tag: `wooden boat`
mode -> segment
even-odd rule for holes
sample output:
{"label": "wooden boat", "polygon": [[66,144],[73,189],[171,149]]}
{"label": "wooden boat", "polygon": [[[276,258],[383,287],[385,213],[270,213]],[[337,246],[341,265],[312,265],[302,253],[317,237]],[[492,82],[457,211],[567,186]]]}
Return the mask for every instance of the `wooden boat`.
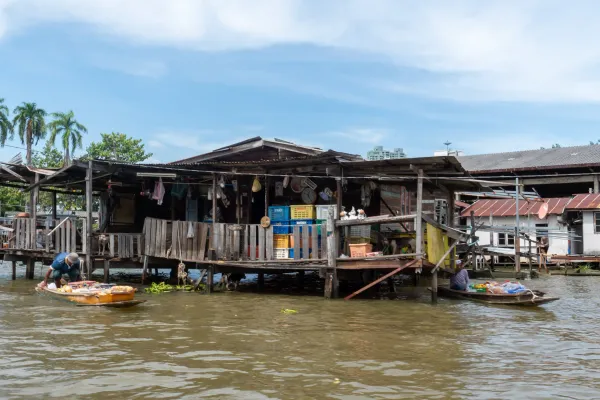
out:
{"label": "wooden boat", "polygon": [[36,291],[75,303],[79,306],[95,306],[118,307],[130,307],[145,302],[145,300],[134,300],[136,289],[127,290],[123,287],[112,285],[100,284],[93,281],[72,282],[67,285],[71,288],[71,292],[65,292],[57,289],[53,289],[36,287]]}
{"label": "wooden boat", "polygon": [[546,297],[544,292],[535,290],[514,294],[496,294],[484,292],[474,292],[455,290],[442,286],[438,286],[438,295],[444,297],[468,300],[492,304],[508,305],[527,306],[536,306],[558,300],[558,297]]}

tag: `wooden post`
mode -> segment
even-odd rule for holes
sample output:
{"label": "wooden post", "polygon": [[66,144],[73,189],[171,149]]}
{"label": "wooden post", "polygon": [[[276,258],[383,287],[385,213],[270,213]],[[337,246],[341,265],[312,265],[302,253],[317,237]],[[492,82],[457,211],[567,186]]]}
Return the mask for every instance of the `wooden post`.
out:
{"label": "wooden post", "polygon": [[216,174],[213,174],[212,189],[212,224],[211,228],[212,240],[212,246],[211,250],[217,249],[218,234],[217,236],[216,230],[217,204],[217,196],[216,191],[217,181]]}
{"label": "wooden post", "polygon": [[109,281],[109,277],[110,261],[107,259],[105,259],[104,262],[104,283],[108,283]]}
{"label": "wooden post", "polygon": [[92,268],[92,259],[91,255],[92,251],[92,244],[93,226],[92,211],[93,201],[92,197],[93,185],[93,162],[90,160],[88,163],[88,167],[86,173],[86,177],[85,181],[86,185],[86,211],[87,233],[87,237],[83,238],[86,242],[86,246],[85,262],[87,269],[87,274],[86,278],[89,279],[91,278]]}
{"label": "wooden post", "polygon": [[473,270],[476,270],[476,253],[474,252],[474,248],[473,244],[475,240],[475,221],[474,212],[473,209],[470,213],[470,221],[471,229],[469,243],[468,253],[470,256],[471,261]]}
{"label": "wooden post", "polygon": [[532,245],[531,240],[528,236],[527,241],[528,239],[528,249],[529,255],[528,260],[530,276],[531,276],[532,268]]}
{"label": "wooden post", "polygon": [[12,261],[12,280],[16,280],[16,261]]}
{"label": "wooden post", "polygon": [[[448,227],[452,227],[456,226],[455,215],[455,192],[451,190],[448,194],[448,211],[450,215],[448,219]],[[455,253],[453,250],[450,254],[450,268],[454,270],[455,268]],[[452,239],[448,238],[448,246],[450,247],[456,242]]]}
{"label": "wooden post", "polygon": [[[36,235],[37,227],[37,207],[39,192],[39,187],[36,186],[31,192],[31,208],[32,228],[30,233],[31,237],[31,249],[37,249],[37,233]],[[40,178],[38,172],[35,175],[35,183],[39,182]]]}
{"label": "wooden post", "polygon": [[594,193],[598,194],[599,192],[600,194],[600,179],[599,175],[595,174],[594,176],[593,174],[594,188]]}
{"label": "wooden post", "polygon": [[265,182],[264,186],[265,194],[265,214],[263,215],[267,216],[268,214],[268,209],[270,201],[270,196],[269,189],[270,179],[267,175],[267,177],[265,177]]}
{"label": "wooden post", "polygon": [[142,284],[144,284],[144,282],[147,276],[148,270],[148,261],[149,263],[148,257],[146,254],[143,258],[143,262],[142,279]]}
{"label": "wooden post", "polygon": [[417,187],[417,205],[415,226],[416,234],[416,257],[420,264],[423,257],[423,251],[422,247],[423,243],[422,215],[423,201],[423,170],[418,168]]}
{"label": "wooden post", "polygon": [[34,279],[34,272],[35,260],[32,258],[28,258],[27,262],[26,273],[26,278],[32,280]]}
{"label": "wooden post", "polygon": [[258,281],[257,279],[258,290],[260,291],[264,290],[264,273],[260,272],[259,274],[258,272]]}
{"label": "wooden post", "polygon": [[327,239],[327,264],[328,270],[326,275],[325,296],[326,298],[337,297],[338,293],[337,270],[337,259],[338,255],[337,238],[337,230],[335,226],[335,221],[334,208],[329,206],[329,209],[327,223],[327,230],[326,235]]}
{"label": "wooden post", "polygon": [[214,269],[213,265],[209,265],[208,268],[207,278],[206,291],[208,294],[212,293],[213,286],[214,280]]}
{"label": "wooden post", "polygon": [[53,191],[55,192],[52,192],[52,220],[54,221],[58,219],[57,216],[57,192]]}
{"label": "wooden post", "polygon": [[515,260],[515,272],[520,272],[521,255],[520,246],[520,205],[519,207],[520,193],[519,179],[517,176],[515,179],[516,185],[515,190],[516,212],[516,224],[514,236]]}
{"label": "wooden post", "polygon": [[432,276],[431,293],[431,300],[433,304],[437,303],[438,299],[438,271],[435,271]]}

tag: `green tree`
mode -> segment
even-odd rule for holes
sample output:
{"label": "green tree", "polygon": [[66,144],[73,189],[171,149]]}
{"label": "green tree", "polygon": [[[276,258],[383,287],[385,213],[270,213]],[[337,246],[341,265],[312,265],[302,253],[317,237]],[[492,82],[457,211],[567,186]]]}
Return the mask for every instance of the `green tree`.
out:
{"label": "green tree", "polygon": [[109,134],[105,133],[101,133],[102,139],[100,142],[93,142],[86,148],[86,154],[82,159],[96,159],[127,162],[133,163],[142,162],[152,157],[153,153],[146,153],[141,139],[134,139],[122,133],[116,133],[114,132]]}
{"label": "green tree", "polygon": [[70,111],[66,113],[53,113],[52,116],[54,119],[48,126],[50,133],[49,143],[54,144],[57,136],[60,136],[64,153],[64,158],[65,164],[69,164],[72,155],[76,149],[82,147],[82,133],[87,133],[87,128],[76,120],[73,111]]}
{"label": "green tree", "polygon": [[42,168],[62,168],[64,161],[63,155],[54,147],[53,147],[51,142],[47,142],[42,151],[36,151],[33,156],[32,162],[35,167]]}
{"label": "green tree", "polygon": [[13,127],[11,122],[9,119],[9,109],[4,104],[4,99],[0,97],[0,146],[3,147],[9,137],[12,138],[13,132]]}
{"label": "green tree", "polygon": [[32,165],[32,149],[33,145],[38,143],[39,140],[44,138],[46,133],[46,124],[45,119],[47,115],[46,111],[40,108],[38,108],[36,103],[29,103],[25,102],[21,105],[16,107],[13,112],[15,115],[13,121],[13,128],[17,129],[21,143],[25,145],[27,150],[26,159],[27,165]]}
{"label": "green tree", "polygon": [[12,187],[6,187],[2,186],[0,189],[0,213],[4,216],[7,211],[24,211],[27,199],[24,193],[20,189]]}

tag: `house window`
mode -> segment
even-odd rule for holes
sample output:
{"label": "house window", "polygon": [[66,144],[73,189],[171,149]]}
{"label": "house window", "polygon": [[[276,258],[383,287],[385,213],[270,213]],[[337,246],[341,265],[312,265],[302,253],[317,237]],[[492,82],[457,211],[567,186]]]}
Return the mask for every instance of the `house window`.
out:
{"label": "house window", "polygon": [[505,233],[498,233],[498,245],[501,246],[514,246],[515,242],[514,237],[514,235],[510,235]]}
{"label": "house window", "polygon": [[594,231],[596,234],[600,233],[600,212],[594,212]]}

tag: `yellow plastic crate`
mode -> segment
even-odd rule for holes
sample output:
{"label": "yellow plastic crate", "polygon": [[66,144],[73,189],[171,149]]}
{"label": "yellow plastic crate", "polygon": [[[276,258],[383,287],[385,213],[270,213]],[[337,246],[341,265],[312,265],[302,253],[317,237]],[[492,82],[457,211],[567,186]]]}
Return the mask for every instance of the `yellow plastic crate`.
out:
{"label": "yellow plastic crate", "polygon": [[273,235],[273,240],[274,248],[287,248],[291,247],[290,244],[290,235]]}
{"label": "yellow plastic crate", "polygon": [[311,205],[291,205],[290,208],[291,220],[305,219],[310,220],[315,219],[316,215],[316,211],[315,206]]}

